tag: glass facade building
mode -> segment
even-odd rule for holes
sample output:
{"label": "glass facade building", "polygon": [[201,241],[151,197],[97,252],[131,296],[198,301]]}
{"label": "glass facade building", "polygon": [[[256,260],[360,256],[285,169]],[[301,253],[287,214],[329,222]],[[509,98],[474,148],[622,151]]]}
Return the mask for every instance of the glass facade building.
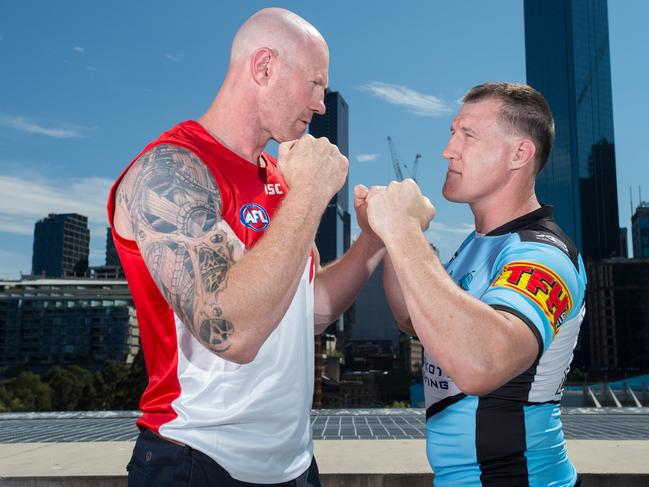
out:
{"label": "glass facade building", "polygon": [[649,203],[641,202],[632,217],[632,233],[633,255],[633,259],[649,259]]}
{"label": "glass facade building", "polygon": [[87,217],[73,213],[71,214],[50,214],[35,224],[34,234],[32,268],[32,275],[46,277],[67,277],[76,276],[81,277],[86,275],[88,271],[88,263],[90,236]]}
{"label": "glass facade building", "polygon": [[550,106],[555,120],[556,140],[549,162],[537,179],[537,193],[541,201],[554,205],[557,222],[573,240],[587,260],[620,256],[620,241],[617,195],[608,24],[607,0],[525,0],[524,4],[527,82],[544,95]]}
{"label": "glass facade building", "polygon": [[[350,239],[351,223],[349,209],[349,191],[347,178],[341,190],[331,199],[323,216],[316,237],[316,241],[320,254],[322,264],[333,261],[342,256],[350,245]],[[337,92],[327,91],[325,95],[326,114],[314,116],[309,126],[309,133],[315,137],[327,137],[331,143],[336,144],[343,155],[349,157],[349,127],[348,116],[349,108],[343,97]]]}

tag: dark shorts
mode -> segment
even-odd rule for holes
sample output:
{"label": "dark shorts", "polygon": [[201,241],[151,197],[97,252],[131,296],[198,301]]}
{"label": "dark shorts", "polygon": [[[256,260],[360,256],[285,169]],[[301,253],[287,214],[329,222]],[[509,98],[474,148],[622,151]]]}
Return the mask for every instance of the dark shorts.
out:
{"label": "dark shorts", "polygon": [[278,484],[255,484],[236,480],[231,477],[226,470],[208,456],[188,446],[182,446],[168,441],[145,429],[138,436],[131,460],[127,466],[129,487],[231,487],[248,487],[256,485],[292,487],[321,487],[317,464],[314,457],[308,470],[294,480]]}

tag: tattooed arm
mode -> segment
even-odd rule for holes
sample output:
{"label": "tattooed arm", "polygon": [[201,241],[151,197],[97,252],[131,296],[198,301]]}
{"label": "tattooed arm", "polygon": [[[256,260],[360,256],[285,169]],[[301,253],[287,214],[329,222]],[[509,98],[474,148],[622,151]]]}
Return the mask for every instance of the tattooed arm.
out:
{"label": "tattooed arm", "polygon": [[[210,350],[226,359],[240,363],[250,362],[286,312],[299,282],[326,199],[321,205],[304,203],[313,196],[311,189],[291,191],[275,214],[273,222],[261,240],[245,255],[234,233],[222,218],[220,194],[212,177],[202,162],[190,151],[175,146],[161,145],[144,154],[130,169],[120,185],[117,195],[116,226],[118,217],[126,218],[152,277],[174,311],[197,339]],[[291,239],[284,239],[282,235],[291,235]]]}

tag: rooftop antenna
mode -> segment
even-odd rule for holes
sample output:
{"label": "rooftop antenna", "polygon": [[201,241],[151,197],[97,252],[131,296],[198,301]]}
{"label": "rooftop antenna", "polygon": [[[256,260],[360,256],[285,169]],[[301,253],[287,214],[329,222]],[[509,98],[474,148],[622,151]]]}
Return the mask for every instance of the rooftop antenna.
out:
{"label": "rooftop antenna", "polygon": [[633,207],[632,192],[632,188],[630,185],[629,189],[630,199],[630,214],[633,215]]}

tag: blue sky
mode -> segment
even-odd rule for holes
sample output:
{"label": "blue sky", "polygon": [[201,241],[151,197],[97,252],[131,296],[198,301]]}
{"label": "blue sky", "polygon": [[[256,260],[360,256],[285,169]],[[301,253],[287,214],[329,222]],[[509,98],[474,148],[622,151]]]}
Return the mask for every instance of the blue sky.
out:
{"label": "blue sky", "polygon": [[[440,196],[446,165],[440,155],[448,136],[449,125],[462,94],[473,85],[489,80],[525,81],[525,63],[522,1],[411,1],[398,3],[380,0],[337,1],[187,1],[181,9],[178,2],[162,1],[125,2],[51,1],[2,2],[0,16],[0,277],[15,278],[30,271],[34,222],[52,212],[78,212],[91,218],[91,265],[103,264],[105,248],[105,200],[110,184],[148,141],[179,121],[199,117],[216,94],[227,66],[230,41],[239,25],[253,12],[265,6],[281,6],[297,12],[316,26],[330,43],[330,88],[341,93],[350,106],[350,184],[386,184],[393,176],[386,137],[392,135],[400,157],[407,163],[421,152],[418,181],[439,211],[427,235],[446,259],[473,227],[467,206],[448,203]],[[633,186],[635,204],[639,187],[649,179],[649,163],[644,146],[649,104],[649,68],[645,60],[649,41],[649,3],[641,0],[609,0],[609,13],[620,224],[630,226],[629,186]],[[644,187],[645,199],[649,199],[649,188]]]}

